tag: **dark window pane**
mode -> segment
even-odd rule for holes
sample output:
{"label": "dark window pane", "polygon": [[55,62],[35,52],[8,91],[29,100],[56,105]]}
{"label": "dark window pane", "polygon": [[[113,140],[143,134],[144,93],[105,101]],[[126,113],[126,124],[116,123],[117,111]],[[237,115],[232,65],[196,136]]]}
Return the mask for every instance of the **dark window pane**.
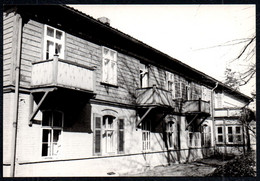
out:
{"label": "dark window pane", "polygon": [[222,132],[222,127],[218,127],[218,133],[221,134]]}
{"label": "dark window pane", "polygon": [[233,142],[233,135],[229,135],[228,137],[228,141],[231,142]]}
{"label": "dark window pane", "polygon": [[51,126],[51,117],[52,115],[50,111],[44,111],[43,114],[42,126]]}
{"label": "dark window pane", "polygon": [[124,151],[124,132],[123,131],[119,131],[119,151]]}
{"label": "dark window pane", "polygon": [[237,141],[240,142],[242,141],[241,136],[242,135],[237,135]]}
{"label": "dark window pane", "polygon": [[54,112],[53,113],[53,126],[60,127],[62,127],[62,113],[56,111]]}
{"label": "dark window pane", "polygon": [[62,34],[62,32],[58,31],[56,31],[56,39],[57,39],[61,40]]}
{"label": "dark window pane", "polygon": [[54,37],[54,29],[53,29],[49,27],[47,27],[47,35],[53,37]]}
{"label": "dark window pane", "polygon": [[54,130],[53,133],[53,142],[58,142],[59,140],[59,138],[61,134],[61,130]]}
{"label": "dark window pane", "polygon": [[47,142],[47,144],[49,140],[50,142],[51,130],[45,129],[43,129],[42,142],[46,142],[45,143]]}
{"label": "dark window pane", "polygon": [[124,121],[125,120],[121,119],[119,121],[119,129],[124,129]]}
{"label": "dark window pane", "polygon": [[99,117],[94,118],[96,119],[95,124],[95,128],[101,128],[101,118]]}
{"label": "dark window pane", "polygon": [[239,134],[241,133],[241,127],[236,127],[236,133]]}
{"label": "dark window pane", "polygon": [[228,134],[232,134],[232,127],[228,127]]}
{"label": "dark window pane", "polygon": [[42,156],[48,156],[48,144],[42,144]]}
{"label": "dark window pane", "polygon": [[96,130],[95,133],[95,153],[100,153],[101,151],[101,131],[100,130]]}
{"label": "dark window pane", "polygon": [[224,136],[220,135],[218,137],[218,142],[223,142],[223,137]]}

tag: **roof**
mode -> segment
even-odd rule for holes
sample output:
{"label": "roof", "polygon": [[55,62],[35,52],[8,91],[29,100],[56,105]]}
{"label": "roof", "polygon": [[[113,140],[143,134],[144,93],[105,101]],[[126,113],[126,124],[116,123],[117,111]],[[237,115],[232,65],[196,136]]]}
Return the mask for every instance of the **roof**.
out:
{"label": "roof", "polygon": [[[211,88],[215,87],[217,82],[218,84],[216,90],[220,90],[226,92],[247,102],[252,101],[252,98],[230,87],[208,75],[200,71],[195,69],[180,61],[146,44],[141,41],[134,38],[129,35],[122,32],[121,31],[101,22],[86,14],[71,7],[64,5],[53,5],[29,6],[23,5],[25,6],[17,6],[24,14],[28,14],[33,13],[38,14],[42,13],[46,16],[50,16],[55,17],[56,23],[53,25],[62,24],[58,22],[70,23],[74,30],[79,34],[86,37],[95,43],[110,47],[141,60],[147,61],[148,63],[152,63],[156,62],[157,65],[161,66],[165,69],[173,72],[193,81],[196,81]],[[52,23],[45,17],[41,17],[45,22]],[[71,31],[71,27],[64,26],[63,28],[66,28]],[[174,66],[174,69],[170,68]],[[48,14],[45,12],[48,11]]]}

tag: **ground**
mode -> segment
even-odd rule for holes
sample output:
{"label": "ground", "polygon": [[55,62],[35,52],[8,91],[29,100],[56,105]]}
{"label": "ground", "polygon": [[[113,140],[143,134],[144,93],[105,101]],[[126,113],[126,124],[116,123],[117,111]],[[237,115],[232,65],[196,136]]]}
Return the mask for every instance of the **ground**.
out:
{"label": "ground", "polygon": [[223,165],[228,161],[224,161],[219,159],[206,158],[206,159],[199,160],[195,162],[190,163],[174,164],[167,166],[158,166],[141,173],[133,173],[125,175],[120,175],[123,176],[152,176],[150,177],[159,176],[177,176],[192,177],[205,176],[213,172],[219,165]]}

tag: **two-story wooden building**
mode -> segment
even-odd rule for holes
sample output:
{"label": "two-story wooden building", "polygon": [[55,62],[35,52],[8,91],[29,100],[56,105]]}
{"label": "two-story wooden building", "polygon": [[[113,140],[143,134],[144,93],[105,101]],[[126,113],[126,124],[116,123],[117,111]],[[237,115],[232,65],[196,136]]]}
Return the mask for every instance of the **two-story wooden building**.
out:
{"label": "two-story wooden building", "polygon": [[[104,176],[113,172],[117,174],[146,169],[158,165],[165,165],[173,163],[187,162],[212,154],[217,143],[221,142],[219,131],[222,124],[213,116],[219,114],[213,110],[217,104],[220,108],[233,107],[242,107],[252,99],[234,90],[213,78],[115,29],[102,20],[97,20],[74,9],[63,5],[29,6],[5,6],[3,17],[3,96],[4,100],[3,117],[3,164],[4,176]],[[232,127],[233,132],[239,128]]]}

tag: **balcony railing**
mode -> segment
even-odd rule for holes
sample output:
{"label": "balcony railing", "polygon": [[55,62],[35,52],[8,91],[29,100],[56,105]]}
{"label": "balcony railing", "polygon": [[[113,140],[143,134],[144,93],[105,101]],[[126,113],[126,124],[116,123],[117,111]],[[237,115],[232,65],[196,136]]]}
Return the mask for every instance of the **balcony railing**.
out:
{"label": "balcony railing", "polygon": [[94,68],[89,67],[76,64],[76,63],[65,60],[58,59],[58,57],[54,56],[54,59],[50,60],[43,61],[37,62],[32,64],[32,71],[31,86],[34,87],[57,86],[66,87],[66,88],[83,90],[88,91],[94,91]]}
{"label": "balcony railing", "polygon": [[175,106],[174,102],[172,101],[172,97],[170,92],[156,87],[157,86],[152,86],[154,87],[143,88],[137,89],[136,92],[137,97],[136,102],[138,106],[146,107],[153,106],[163,106],[170,107],[174,108]]}
{"label": "balcony railing", "polygon": [[241,108],[217,108],[219,109],[215,109],[215,117],[237,117],[241,116]]}
{"label": "balcony railing", "polygon": [[201,112],[210,114],[210,102],[208,101],[204,101],[200,99],[198,100],[188,100],[183,103],[182,110],[183,113],[197,113]]}

